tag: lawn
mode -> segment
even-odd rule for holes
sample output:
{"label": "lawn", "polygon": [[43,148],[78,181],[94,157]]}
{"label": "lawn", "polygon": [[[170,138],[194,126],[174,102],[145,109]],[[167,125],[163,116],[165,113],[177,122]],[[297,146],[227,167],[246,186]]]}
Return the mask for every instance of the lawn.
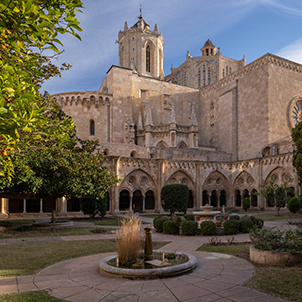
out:
{"label": "lawn", "polygon": [[[101,220],[97,220],[93,222],[95,225],[112,226],[121,226],[121,221],[125,220],[129,220],[129,219],[122,217],[121,217],[116,216],[109,219]],[[143,224],[147,222],[142,221]],[[158,216],[157,214],[156,218]]]}
{"label": "lawn", "polygon": [[288,213],[280,212],[278,216],[276,212],[268,213],[269,212],[254,211],[249,211],[245,212],[243,211],[239,211],[239,214],[246,214],[250,216],[254,216],[256,218],[260,218],[264,220],[265,221],[288,220],[287,219],[289,220],[297,218],[302,218],[302,213],[298,213],[294,214],[292,213]]}
{"label": "lawn", "polygon": [[51,296],[45,291],[33,291],[31,292],[17,293],[0,295],[0,302],[58,302],[67,301],[55,298]]}
{"label": "lawn", "polygon": [[[81,241],[70,241],[48,242],[0,246],[0,253],[1,257],[0,266],[0,276],[5,277],[12,276],[31,275],[36,273],[44,268],[61,261],[74,258],[96,254],[116,251],[115,240],[85,240]],[[158,249],[168,243],[166,242],[153,242],[154,249]]]}
{"label": "lawn", "polygon": [[96,234],[97,231],[104,234],[112,233],[115,230],[111,228],[82,227],[70,227],[62,228],[58,229],[36,228],[31,231],[23,232],[17,231],[12,227],[8,227],[10,228],[2,228],[1,232],[0,233],[0,239],[20,238],[37,237],[60,236],[86,235],[91,235]]}
{"label": "lawn", "polygon": [[[261,292],[263,292],[289,300],[295,302],[302,302],[302,289],[301,285],[302,275],[302,266],[300,265],[295,266],[291,267],[282,267],[262,266],[254,264],[256,269],[256,272],[252,279],[243,285]],[[249,245],[240,245],[218,246],[209,246],[205,245],[198,248],[198,251],[212,252],[229,254],[231,255],[240,257],[246,260],[249,260]]]}

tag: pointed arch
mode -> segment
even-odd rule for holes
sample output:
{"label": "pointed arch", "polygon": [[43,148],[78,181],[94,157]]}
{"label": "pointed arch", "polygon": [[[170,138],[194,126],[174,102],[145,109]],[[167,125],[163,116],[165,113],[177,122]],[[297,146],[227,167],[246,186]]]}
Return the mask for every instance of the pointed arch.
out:
{"label": "pointed arch", "polygon": [[162,140],[161,141],[157,143],[156,147],[161,148],[168,148],[168,146],[166,142]]}
{"label": "pointed arch", "polygon": [[177,148],[180,149],[188,149],[188,148],[187,144],[183,141],[182,141],[178,144]]}

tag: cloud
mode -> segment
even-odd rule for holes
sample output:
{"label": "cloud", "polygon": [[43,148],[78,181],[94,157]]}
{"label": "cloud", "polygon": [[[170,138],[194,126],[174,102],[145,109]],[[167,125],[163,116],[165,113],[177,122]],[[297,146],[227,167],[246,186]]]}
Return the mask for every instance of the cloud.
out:
{"label": "cloud", "polygon": [[283,48],[277,53],[277,55],[282,57],[296,62],[302,64],[302,38],[301,38],[297,40]]}

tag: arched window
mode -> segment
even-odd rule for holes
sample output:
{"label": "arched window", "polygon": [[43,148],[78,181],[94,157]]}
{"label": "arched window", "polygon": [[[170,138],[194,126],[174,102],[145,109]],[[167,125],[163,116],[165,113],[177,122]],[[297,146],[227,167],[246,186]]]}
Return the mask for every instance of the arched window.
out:
{"label": "arched window", "polygon": [[203,86],[206,86],[206,68],[204,64],[203,67]]}
{"label": "arched window", "polygon": [[202,205],[205,206],[207,204],[209,204],[209,196],[207,191],[205,189],[202,193]]}
{"label": "arched window", "polygon": [[154,192],[151,190],[150,190],[146,192],[145,197],[145,209],[148,210],[154,210],[155,208],[155,199]]}
{"label": "arched window", "polygon": [[210,202],[211,202],[210,205],[214,207],[217,207],[218,206],[218,202],[217,193],[214,189],[211,193]]}
{"label": "arched window", "polygon": [[120,211],[126,210],[130,208],[130,195],[128,191],[126,190],[122,190],[119,195],[119,210],[122,210]]}
{"label": "arched window", "polygon": [[224,190],[223,189],[220,193],[219,201],[220,205],[221,208],[223,205],[226,206],[226,191]]}
{"label": "arched window", "polygon": [[251,193],[252,194],[251,199],[251,206],[253,207],[257,207],[258,205],[258,197],[257,193],[258,194],[256,189],[253,189]]}
{"label": "arched window", "polygon": [[90,120],[90,135],[95,135],[95,124],[94,120]]}
{"label": "arched window", "polygon": [[238,190],[236,190],[235,193],[235,206],[237,207],[241,207],[241,192]]}
{"label": "arched window", "polygon": [[228,74],[228,66],[226,66],[226,77]]}
{"label": "arched window", "polygon": [[130,153],[130,157],[135,158],[137,154],[135,151],[133,151]]}
{"label": "arched window", "polygon": [[151,72],[151,52],[150,45],[147,45],[146,50],[146,72]]}

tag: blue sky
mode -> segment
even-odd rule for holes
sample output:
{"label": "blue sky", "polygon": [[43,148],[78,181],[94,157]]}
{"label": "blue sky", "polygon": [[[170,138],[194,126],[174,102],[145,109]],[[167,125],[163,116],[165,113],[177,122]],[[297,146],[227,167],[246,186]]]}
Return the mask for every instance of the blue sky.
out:
{"label": "blue sky", "polygon": [[222,55],[228,57],[239,60],[245,55],[247,64],[267,53],[275,54],[302,64],[302,0],[172,0],[82,0],[84,6],[83,13],[77,15],[83,30],[80,34],[82,38],[82,43],[71,36],[62,36],[63,47],[64,51],[57,63],[67,62],[74,66],[71,70],[63,72],[62,77],[49,80],[43,85],[42,90],[46,90],[51,94],[64,92],[94,90],[98,90],[110,66],[118,63],[118,45],[115,43],[119,30],[123,30],[125,20],[130,27],[138,21],[140,3],[142,6],[144,19],[150,26],[152,31],[156,22],[159,30],[163,35],[165,44],[164,51],[164,71],[167,76],[170,72],[171,63],[175,68],[185,61],[187,50],[193,56],[201,56],[200,49],[208,38],[212,40],[214,45],[221,48]]}

